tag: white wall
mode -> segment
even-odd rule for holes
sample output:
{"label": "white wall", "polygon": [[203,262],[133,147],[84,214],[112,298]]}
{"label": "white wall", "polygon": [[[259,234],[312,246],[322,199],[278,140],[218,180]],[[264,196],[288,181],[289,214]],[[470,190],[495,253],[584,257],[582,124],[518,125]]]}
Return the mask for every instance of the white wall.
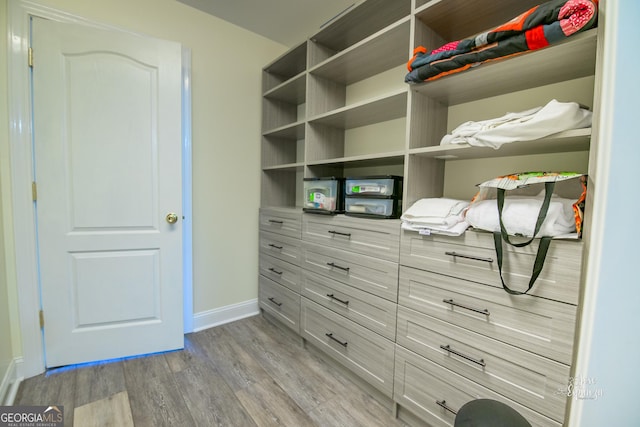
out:
{"label": "white wall", "polygon": [[637,225],[640,202],[637,193],[640,150],[636,126],[640,118],[640,86],[637,78],[640,67],[640,59],[637,54],[637,46],[640,39],[640,3],[636,0],[606,0],[606,35],[608,45],[615,37],[614,48],[605,51],[605,64],[615,64],[615,67],[605,67],[605,87],[610,90],[604,94],[602,108],[605,124],[600,142],[600,161],[604,167],[599,169],[597,182],[606,188],[607,196],[600,207],[604,214],[599,225],[600,235],[594,234],[593,262],[597,293],[587,302],[593,309],[591,329],[586,331],[586,338],[583,343],[586,362],[578,373],[584,380],[583,391],[598,399],[580,399],[572,425],[583,427],[622,426],[640,426],[637,391],[640,378],[640,318],[638,314],[640,306],[640,283],[638,268],[640,257],[637,247]]}
{"label": "white wall", "polygon": [[[17,317],[15,293],[15,286],[10,286],[13,269],[10,268],[12,260],[11,248],[7,246],[6,242],[13,242],[9,238],[11,231],[11,227],[6,218],[5,212],[11,211],[4,200],[10,200],[9,161],[7,148],[8,134],[8,105],[6,96],[0,96],[0,405],[9,386],[9,368],[17,353],[14,349],[20,345],[20,340],[13,331],[17,331]],[[7,72],[6,61],[7,43],[4,39],[0,46],[0,65],[0,93],[6,94],[7,82]],[[0,0],[0,34],[7,34],[6,17],[7,0]]]}
{"label": "white wall", "polygon": [[[98,1],[72,0],[33,0],[38,4],[90,20],[154,37],[176,41],[191,49],[192,68],[193,225],[194,313],[206,312],[257,298],[258,254],[258,219],[260,166],[261,92],[261,67],[285,51],[286,47],[173,0],[120,0]],[[6,96],[2,96],[0,110],[1,197],[4,215],[0,236],[6,252],[7,269],[0,272],[0,293],[10,295],[8,304],[13,311],[17,305],[12,228],[8,137]],[[0,54],[0,93],[7,94],[7,44],[4,36],[7,32],[7,0],[0,0],[0,33],[4,34]],[[20,331],[15,312],[10,330],[15,344],[13,357],[20,355]],[[4,338],[6,322],[0,321],[0,339]],[[1,316],[8,312],[0,305]]]}

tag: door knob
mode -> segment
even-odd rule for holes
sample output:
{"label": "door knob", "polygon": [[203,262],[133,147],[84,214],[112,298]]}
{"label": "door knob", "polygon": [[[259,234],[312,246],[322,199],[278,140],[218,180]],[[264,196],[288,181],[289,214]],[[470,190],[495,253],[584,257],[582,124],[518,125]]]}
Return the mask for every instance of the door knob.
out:
{"label": "door knob", "polygon": [[173,224],[177,222],[178,220],[178,215],[174,213],[168,213],[166,216],[166,220],[169,224]]}

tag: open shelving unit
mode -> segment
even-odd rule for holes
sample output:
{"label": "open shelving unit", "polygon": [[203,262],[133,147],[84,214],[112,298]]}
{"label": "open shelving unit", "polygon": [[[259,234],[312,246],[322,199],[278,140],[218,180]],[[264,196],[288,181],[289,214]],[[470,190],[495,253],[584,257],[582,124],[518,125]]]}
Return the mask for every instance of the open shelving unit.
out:
{"label": "open shelving unit", "polygon": [[[305,41],[266,66],[263,71],[262,205],[300,209],[303,177],[346,176],[360,170],[398,173],[404,176],[403,207],[407,208],[420,198],[444,196],[447,165],[459,160],[523,158],[532,155],[552,156],[560,153],[589,152],[591,143],[591,129],[570,130],[541,140],[507,144],[498,150],[482,147],[440,145],[441,138],[463,120],[479,120],[484,117],[457,113],[458,106],[475,103],[494,105],[504,104],[504,112],[525,109],[509,99],[509,95],[529,90],[555,91],[566,82],[595,76],[598,28],[577,34],[558,44],[503,60],[490,62],[466,71],[421,84],[398,85],[406,72],[404,66],[415,46],[438,46],[453,40],[464,38],[499,24],[539,3],[535,0],[520,1],[410,0],[392,1],[368,0],[357,5]],[[582,94],[593,107],[593,82],[588,80]],[[573,93],[561,91],[555,95],[570,101]],[[589,165],[583,164],[581,172],[588,173]],[[352,91],[361,94],[353,100]]]}
{"label": "open shelving unit", "polygon": [[[406,247],[419,249],[422,242],[402,234],[398,220],[375,220],[373,225],[340,215],[334,216],[302,215],[303,178],[402,175],[403,185],[401,205],[404,211],[424,197],[471,198],[477,191],[476,184],[496,176],[529,170],[569,170],[590,175],[585,216],[589,216],[594,195],[596,132],[590,128],[569,130],[535,140],[509,143],[498,149],[461,144],[441,145],[442,138],[461,123],[486,119],[543,105],[553,99],[577,102],[592,109],[595,129],[599,118],[601,27],[581,32],[548,47],[489,62],[429,82],[405,84],[406,65],[415,47],[422,45],[430,49],[494,28],[542,2],[536,0],[366,0],[355,5],[301,44],[296,46],[263,68],[263,103],[261,216],[276,215],[271,226],[277,234],[287,221],[297,221],[296,236],[302,236],[301,253],[320,249],[306,241],[311,233],[326,238],[327,232],[307,229],[322,224],[375,233],[386,227],[400,232],[399,275],[408,268],[421,269],[407,263]],[[562,401],[552,412],[542,405],[528,414],[541,425],[561,425],[567,411]],[[582,241],[561,244],[573,257],[576,271],[587,271],[577,251],[589,251],[589,225],[586,221]],[[391,338],[397,357],[413,358],[409,351]],[[563,310],[576,310],[581,302],[556,301]],[[392,399],[401,404],[413,405],[394,389]],[[470,246],[478,246],[476,233],[465,233]],[[413,406],[416,413],[430,417],[424,407]],[[562,361],[564,372],[572,369],[568,359]],[[442,275],[453,278],[459,265]],[[432,259],[422,253],[417,258],[426,263]],[[433,275],[433,266],[423,266],[427,275]],[[568,334],[573,334],[573,324],[567,325]],[[295,264],[304,274],[306,266]],[[396,300],[400,320],[401,303]],[[298,295],[304,307],[306,297]],[[369,241],[361,247],[376,246]],[[486,289],[477,293],[483,299]],[[404,315],[412,308],[403,307]],[[488,342],[496,338],[487,334]],[[573,347],[564,348],[570,354]]]}

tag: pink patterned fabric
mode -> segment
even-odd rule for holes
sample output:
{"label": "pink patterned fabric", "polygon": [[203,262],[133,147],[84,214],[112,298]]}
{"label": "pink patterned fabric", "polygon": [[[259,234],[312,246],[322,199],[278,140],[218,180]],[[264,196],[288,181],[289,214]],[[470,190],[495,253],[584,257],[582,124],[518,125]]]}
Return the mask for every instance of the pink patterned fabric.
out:
{"label": "pink patterned fabric", "polygon": [[580,30],[591,18],[594,14],[596,5],[592,1],[584,0],[569,0],[559,11],[558,20],[559,18],[561,28],[565,36],[569,36]]}
{"label": "pink patterned fabric", "polygon": [[434,50],[430,53],[431,55],[436,54],[440,52],[456,50],[459,43],[459,41],[455,41],[446,44]]}

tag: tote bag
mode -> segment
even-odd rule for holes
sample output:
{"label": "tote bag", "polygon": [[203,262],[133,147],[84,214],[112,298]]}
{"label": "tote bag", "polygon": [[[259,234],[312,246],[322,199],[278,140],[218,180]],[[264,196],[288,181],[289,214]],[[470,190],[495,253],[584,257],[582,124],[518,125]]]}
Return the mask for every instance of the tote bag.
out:
{"label": "tote bag", "polygon": [[[566,234],[571,231],[581,236],[586,194],[586,175],[572,172],[525,172],[501,176],[478,185],[479,189],[466,212],[466,220],[474,227],[492,232],[502,286],[506,292],[516,295],[526,294],[530,291],[543,268],[547,252],[552,238]],[[503,262],[503,243],[509,244],[514,247],[523,247],[529,245],[539,236],[540,240],[527,290],[522,292],[511,289],[505,282],[502,274]],[[521,236],[529,239],[517,243],[513,241],[513,236]]]}

